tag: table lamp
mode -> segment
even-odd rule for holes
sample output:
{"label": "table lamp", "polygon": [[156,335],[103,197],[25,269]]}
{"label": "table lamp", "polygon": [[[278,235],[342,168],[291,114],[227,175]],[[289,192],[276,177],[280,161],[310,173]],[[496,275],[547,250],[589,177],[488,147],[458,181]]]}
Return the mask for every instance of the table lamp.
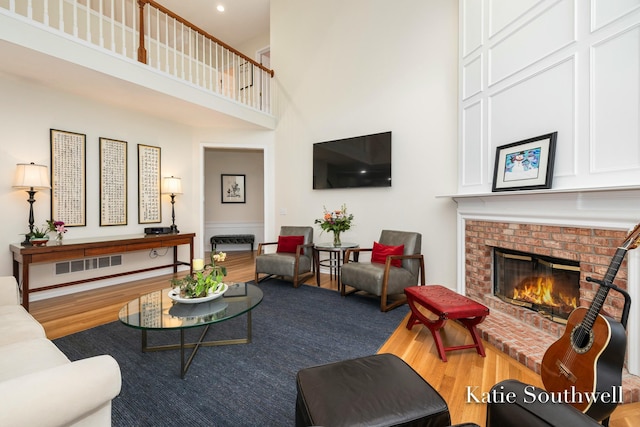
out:
{"label": "table lamp", "polygon": [[171,198],[172,210],[172,224],[170,228],[170,233],[180,233],[175,224],[175,212],[174,208],[175,202],[175,194],[182,194],[181,179],[172,176],[170,177],[165,177],[163,180],[163,194],[169,194]]}
{"label": "table lamp", "polygon": [[34,222],[33,204],[35,201],[35,194],[38,190],[51,189],[47,166],[43,165],[37,165],[32,162],[28,164],[17,164],[17,167],[14,178],[13,188],[21,189],[25,189],[29,195],[28,201],[30,205],[29,222],[29,233],[25,234],[25,240],[21,244],[25,246],[31,245],[30,238],[33,234]]}

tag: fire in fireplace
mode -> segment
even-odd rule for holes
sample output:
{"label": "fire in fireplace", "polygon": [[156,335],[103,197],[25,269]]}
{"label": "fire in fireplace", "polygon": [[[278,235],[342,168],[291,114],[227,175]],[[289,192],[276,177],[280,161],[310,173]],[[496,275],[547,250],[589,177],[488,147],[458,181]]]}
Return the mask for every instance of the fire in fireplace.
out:
{"label": "fire in fireplace", "polygon": [[580,274],[580,268],[578,262],[502,249],[494,248],[494,294],[504,301],[512,304],[529,308],[554,321],[561,323],[566,323],[566,319],[579,302]]}

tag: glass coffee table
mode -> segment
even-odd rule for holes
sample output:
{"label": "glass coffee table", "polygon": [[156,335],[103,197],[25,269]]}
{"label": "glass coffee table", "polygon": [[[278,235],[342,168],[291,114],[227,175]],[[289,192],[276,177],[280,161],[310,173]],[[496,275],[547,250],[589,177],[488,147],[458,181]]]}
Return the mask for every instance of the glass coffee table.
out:
{"label": "glass coffee table", "polygon": [[[231,285],[223,296],[207,302],[191,303],[176,302],[169,297],[169,293],[172,289],[168,288],[143,295],[131,301],[121,308],[119,312],[119,319],[123,324],[142,331],[142,352],[148,352],[180,349],[181,358],[181,378],[184,378],[195,355],[201,346],[211,346],[246,343],[251,342],[251,311],[263,300],[263,292],[256,286],[249,283],[236,283]],[[246,337],[213,341],[203,341],[211,325],[243,315],[247,314],[247,332]],[[147,346],[147,332],[151,330],[180,330],[180,344]],[[205,327],[196,343],[185,343],[185,330],[196,327]],[[192,349],[190,355],[185,360],[185,349]]]}

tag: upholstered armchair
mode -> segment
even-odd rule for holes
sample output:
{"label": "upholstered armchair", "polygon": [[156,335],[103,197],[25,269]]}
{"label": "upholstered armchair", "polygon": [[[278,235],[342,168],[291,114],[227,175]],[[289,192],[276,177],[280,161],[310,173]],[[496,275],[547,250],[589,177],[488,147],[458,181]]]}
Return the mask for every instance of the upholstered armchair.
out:
{"label": "upholstered armchair", "polygon": [[[277,242],[270,242],[260,243],[258,246],[255,264],[255,283],[273,276],[279,276],[290,278],[296,288],[309,277],[313,275],[313,228],[309,226],[282,226],[280,232]],[[276,245],[276,252],[270,253],[264,253],[265,247]],[[259,279],[259,274],[267,275]]]}
{"label": "upholstered armchair", "polygon": [[[404,288],[417,285],[419,281],[421,285],[425,285],[425,274],[424,259],[421,253],[421,234],[414,232],[383,230],[378,241],[374,243],[372,248],[353,248],[346,251],[341,271],[340,291],[343,296],[359,291],[363,291],[380,297],[380,311],[387,311],[406,303]],[[363,262],[359,261],[362,252],[371,252],[371,262]],[[354,289],[347,292],[346,285]],[[354,261],[350,258],[354,255]]]}

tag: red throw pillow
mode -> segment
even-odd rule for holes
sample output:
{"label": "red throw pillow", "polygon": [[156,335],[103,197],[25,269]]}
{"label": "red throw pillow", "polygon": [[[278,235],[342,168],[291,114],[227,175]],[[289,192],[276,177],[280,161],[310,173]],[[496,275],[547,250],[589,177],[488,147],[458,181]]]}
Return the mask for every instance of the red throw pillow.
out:
{"label": "red throw pillow", "polygon": [[298,245],[304,244],[304,236],[300,235],[301,236],[279,236],[278,238],[277,253],[295,253]]}
{"label": "red throw pillow", "polygon": [[[371,260],[372,263],[378,263],[385,264],[388,255],[403,255],[404,251],[404,245],[396,246],[390,246],[381,244],[377,242],[374,242],[372,251]],[[398,259],[394,259],[391,261],[391,265],[397,267],[401,267],[402,260]]]}

